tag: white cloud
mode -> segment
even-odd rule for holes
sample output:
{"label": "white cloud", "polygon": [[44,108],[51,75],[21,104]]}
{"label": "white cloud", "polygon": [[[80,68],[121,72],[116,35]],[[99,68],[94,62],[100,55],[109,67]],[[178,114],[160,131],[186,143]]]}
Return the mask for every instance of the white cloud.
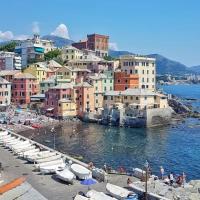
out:
{"label": "white cloud", "polygon": [[39,23],[35,21],[35,22],[32,23],[32,32],[35,34],[39,34],[40,32]]}
{"label": "white cloud", "polygon": [[25,35],[21,34],[23,35],[14,36],[14,39],[19,40],[25,40],[29,38],[31,38],[31,36],[27,35]]}
{"label": "white cloud", "polygon": [[0,31],[0,40],[6,41],[9,40],[13,39],[14,37],[13,33],[10,31],[6,31],[4,32]]}
{"label": "white cloud", "polygon": [[68,29],[66,25],[65,24],[61,24],[58,26],[57,27],[51,34],[52,35],[58,36],[64,38],[69,39],[70,38],[69,35]]}
{"label": "white cloud", "polygon": [[113,43],[109,43],[109,49],[117,51],[118,50],[118,46],[117,43],[111,42]]}

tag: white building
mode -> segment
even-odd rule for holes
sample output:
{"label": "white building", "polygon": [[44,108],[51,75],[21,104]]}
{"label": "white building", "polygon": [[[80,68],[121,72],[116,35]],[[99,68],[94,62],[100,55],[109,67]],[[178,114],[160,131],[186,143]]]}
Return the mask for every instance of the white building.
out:
{"label": "white building", "polygon": [[83,52],[80,50],[72,46],[66,46],[68,47],[63,47],[61,50],[61,56],[62,60],[67,61],[71,60],[75,60],[82,59],[83,55]]}
{"label": "white building", "polygon": [[138,74],[139,78],[139,88],[151,90],[156,90],[156,66],[155,61],[157,61],[153,58],[150,58],[145,56],[129,55],[125,55],[120,57],[120,67],[122,71],[122,72],[126,72],[128,74]]}
{"label": "white building", "polygon": [[21,57],[16,54],[12,52],[8,52],[2,51],[0,53],[0,70],[21,70]]}
{"label": "white building", "polygon": [[41,61],[44,57],[44,53],[46,53],[54,49],[53,41],[47,40],[42,40],[39,35],[35,34],[33,38],[32,39],[20,40],[15,42],[17,42],[17,46],[15,48],[15,52],[19,54],[21,56],[22,60],[22,68],[26,66],[28,65],[26,64],[33,62],[37,62]]}

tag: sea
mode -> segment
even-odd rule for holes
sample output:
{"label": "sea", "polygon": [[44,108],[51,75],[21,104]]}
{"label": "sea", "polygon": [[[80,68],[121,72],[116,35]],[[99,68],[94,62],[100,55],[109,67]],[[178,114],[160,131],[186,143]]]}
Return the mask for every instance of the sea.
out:
{"label": "sea", "polygon": [[[32,137],[33,139],[43,144],[53,148],[55,144],[56,149],[67,154],[77,157],[87,163],[92,162],[96,167],[101,167],[105,164],[117,170],[120,167],[124,167],[126,170],[131,172],[135,168],[144,168],[144,164],[146,160],[148,161],[152,170],[153,174],[159,175],[160,166],[164,167],[166,175],[172,172],[178,175],[185,172],[188,180],[196,179],[200,179],[200,119],[188,118],[180,122],[175,122],[170,125],[151,128],[134,128],[112,127],[89,123],[75,122],[70,122],[60,127],[56,128],[56,135],[52,134],[49,130],[41,132]],[[187,104],[192,105],[194,110],[200,111],[200,85],[171,85],[167,86],[161,86],[164,92],[175,95],[182,99]]]}

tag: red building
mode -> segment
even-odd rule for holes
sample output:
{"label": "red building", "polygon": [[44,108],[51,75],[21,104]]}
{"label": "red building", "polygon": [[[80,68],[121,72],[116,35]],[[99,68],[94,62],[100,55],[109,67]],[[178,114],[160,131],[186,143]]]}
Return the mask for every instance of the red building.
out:
{"label": "red building", "polygon": [[74,43],[71,45],[79,49],[88,49],[96,52],[96,55],[101,57],[108,56],[108,48],[109,40],[109,36],[97,34],[89,34],[91,35],[87,35],[87,39],[86,41],[82,41],[75,43]]}
{"label": "red building", "polygon": [[83,41],[81,41],[74,43],[72,43],[72,47],[73,46],[78,49],[82,50],[83,49],[87,49],[87,40]]}
{"label": "red building", "polygon": [[117,91],[123,91],[129,88],[138,88],[139,86],[139,76],[136,74],[128,74],[125,72],[115,72],[114,75],[114,90]]}
{"label": "red building", "polygon": [[20,73],[15,74],[13,79],[12,82],[12,98],[11,98],[13,103],[18,104],[29,104],[30,102],[30,98],[32,95],[36,95],[39,91],[39,85],[37,79],[32,75],[28,73],[24,73],[18,72]]}
{"label": "red building", "polygon": [[73,85],[69,83],[63,83],[49,89],[45,94],[45,109],[47,113],[47,115],[52,116],[58,117],[58,112],[59,100],[64,99],[72,100],[73,98]]}

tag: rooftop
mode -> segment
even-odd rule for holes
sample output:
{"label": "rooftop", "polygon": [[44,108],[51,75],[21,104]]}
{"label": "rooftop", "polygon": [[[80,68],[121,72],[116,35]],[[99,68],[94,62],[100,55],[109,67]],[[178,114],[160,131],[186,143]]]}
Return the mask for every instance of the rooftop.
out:
{"label": "rooftop", "polygon": [[18,70],[4,70],[0,71],[0,76],[12,75],[16,75],[14,74],[21,72]]}
{"label": "rooftop", "polygon": [[1,77],[0,78],[0,84],[11,84],[11,83]]}
{"label": "rooftop", "polygon": [[136,95],[134,96],[151,96],[160,95],[160,93],[153,92],[149,90],[143,89],[134,89],[130,88],[124,91],[109,91],[105,92],[105,95],[108,96],[132,96]]}
{"label": "rooftop", "polygon": [[118,58],[123,59],[134,59],[139,60],[150,61],[154,61],[157,59],[153,58],[147,56],[139,55],[123,55]]}
{"label": "rooftop", "polygon": [[18,72],[20,73],[15,74],[14,77],[16,79],[36,79],[36,77],[32,75],[33,74]]}
{"label": "rooftop", "polygon": [[59,84],[53,87],[50,88],[53,89],[67,89],[71,88],[72,89],[73,88],[73,84],[69,83],[59,83]]}
{"label": "rooftop", "polygon": [[81,82],[83,83],[79,83],[75,85],[73,86],[75,87],[94,87],[87,82]]}

